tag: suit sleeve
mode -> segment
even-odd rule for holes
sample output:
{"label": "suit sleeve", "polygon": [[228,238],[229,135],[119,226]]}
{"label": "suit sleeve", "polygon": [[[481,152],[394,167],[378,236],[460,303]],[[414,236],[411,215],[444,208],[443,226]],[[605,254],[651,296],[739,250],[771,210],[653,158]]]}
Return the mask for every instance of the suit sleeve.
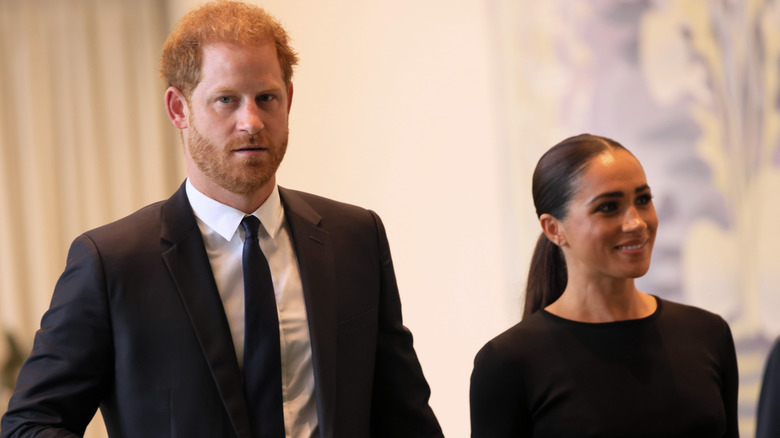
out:
{"label": "suit sleeve", "polygon": [[780,337],[775,342],[765,366],[758,407],[757,420],[756,438],[767,438],[780,436],[780,418],[777,414],[780,410]]}
{"label": "suit sleeve", "polygon": [[443,437],[442,432],[433,412],[428,403],[430,390],[413,347],[412,333],[403,325],[400,300],[389,247],[384,227],[380,219],[375,213],[371,212],[376,223],[381,265],[381,290],[378,333],[371,420],[372,437]]}
{"label": "suit sleeve", "polygon": [[83,235],[74,241],[68,254],[67,265],[55,288],[50,307],[42,318],[40,330],[36,333],[31,354],[21,369],[8,410],[2,420],[2,438],[29,436],[62,437],[81,436],[94,415],[106,390],[113,363],[111,329],[105,290],[105,278],[97,248],[87,236]]}

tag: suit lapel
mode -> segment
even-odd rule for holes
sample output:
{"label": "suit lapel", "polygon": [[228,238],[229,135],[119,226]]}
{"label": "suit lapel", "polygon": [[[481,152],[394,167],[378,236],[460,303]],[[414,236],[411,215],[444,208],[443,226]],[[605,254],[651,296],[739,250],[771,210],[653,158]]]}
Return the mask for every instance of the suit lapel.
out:
{"label": "suit lapel", "polygon": [[335,284],[335,261],[329,233],[320,226],[321,217],[308,203],[295,192],[279,187],[280,193],[299,266],[311,339],[320,435],[324,438],[333,437],[336,413],[337,331],[337,298]]}
{"label": "suit lapel", "polygon": [[212,272],[201,234],[187,197],[184,185],[163,205],[161,215],[162,227],[161,238],[171,245],[162,255],[177,288],[199,341],[203,353],[210,367],[214,379],[238,437],[251,437],[247,411],[239,369],[228,323]]}

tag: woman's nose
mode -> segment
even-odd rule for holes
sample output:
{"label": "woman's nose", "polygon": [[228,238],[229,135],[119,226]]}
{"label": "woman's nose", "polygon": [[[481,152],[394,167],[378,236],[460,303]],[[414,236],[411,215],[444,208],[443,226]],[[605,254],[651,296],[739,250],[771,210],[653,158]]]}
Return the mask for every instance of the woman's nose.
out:
{"label": "woman's nose", "polygon": [[640,230],[645,228],[648,226],[635,207],[631,206],[628,210],[624,218],[623,225],[623,231],[629,231]]}

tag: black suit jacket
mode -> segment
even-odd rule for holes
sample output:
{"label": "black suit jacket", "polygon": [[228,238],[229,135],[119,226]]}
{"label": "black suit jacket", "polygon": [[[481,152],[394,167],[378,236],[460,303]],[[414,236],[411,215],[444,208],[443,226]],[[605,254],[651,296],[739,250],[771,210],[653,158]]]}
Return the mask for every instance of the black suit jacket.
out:
{"label": "black suit jacket", "polygon": [[[251,437],[238,364],[227,321],[197,223],[182,186],[169,200],[150,205],[123,219],[81,235],[71,245],[66,268],[56,286],[49,311],[44,316],[30,356],[19,375],[17,387],[2,423],[2,438],[26,436],[46,430],[50,436],[81,435],[99,405],[111,437]],[[299,265],[310,329],[320,435],[325,438],[408,437],[441,437],[441,430],[428,404],[429,390],[412,345],[412,334],[402,325],[401,307],[386,235],[379,217],[371,211],[300,192],[279,188]]]}
{"label": "black suit jacket", "polygon": [[770,351],[765,365],[757,412],[757,417],[756,438],[771,438],[780,436],[780,417],[777,416],[780,411],[780,337],[778,337]]}

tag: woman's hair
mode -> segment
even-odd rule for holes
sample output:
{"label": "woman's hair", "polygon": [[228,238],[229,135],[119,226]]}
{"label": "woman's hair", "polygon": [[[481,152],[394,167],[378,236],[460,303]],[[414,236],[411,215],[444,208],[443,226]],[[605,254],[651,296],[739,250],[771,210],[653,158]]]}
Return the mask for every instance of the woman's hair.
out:
{"label": "woman's hair", "polygon": [[[534,171],[532,182],[532,193],[537,216],[549,214],[559,220],[564,220],[568,213],[569,204],[578,187],[579,179],[593,158],[609,150],[618,149],[626,150],[622,145],[608,138],[587,134],[582,134],[564,140],[549,149],[540,159]],[[527,281],[523,318],[551,304],[558,299],[566,288],[567,280],[567,270],[564,256],[560,248],[551,242],[543,232],[538,239],[532,258]]]}
{"label": "woman's hair", "polygon": [[167,39],[163,47],[161,61],[161,74],[168,86],[177,87],[188,100],[201,78],[202,50],[207,44],[222,43],[233,44],[244,47],[252,47],[274,42],[285,85],[289,86],[293,75],[293,68],[298,62],[297,55],[289,44],[289,38],[283,27],[270,15],[260,7],[236,1],[217,0],[206,4],[187,13],[178,23]]}

